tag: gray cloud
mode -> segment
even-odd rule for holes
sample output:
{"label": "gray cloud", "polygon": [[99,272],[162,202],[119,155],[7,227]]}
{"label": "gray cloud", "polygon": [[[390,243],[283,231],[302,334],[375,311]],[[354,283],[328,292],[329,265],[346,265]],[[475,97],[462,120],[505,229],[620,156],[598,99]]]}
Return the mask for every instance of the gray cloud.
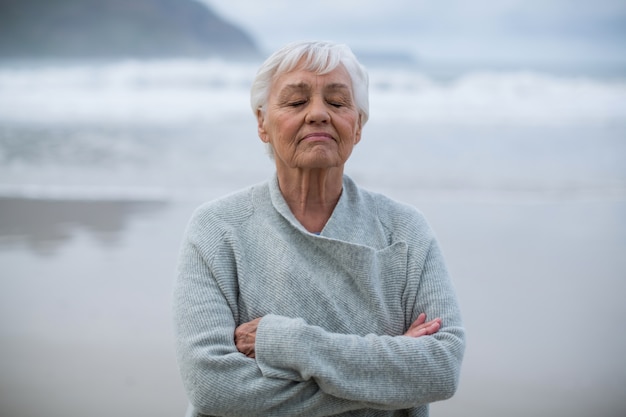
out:
{"label": "gray cloud", "polygon": [[299,2],[284,0],[200,0],[210,5],[218,12],[247,29],[265,49],[272,50],[289,41],[300,39],[324,39],[345,42],[357,49],[404,50],[432,59],[468,59],[583,60],[587,59],[626,60],[626,37],[626,3],[622,0],[480,0],[444,0],[434,1],[396,0],[376,1],[370,0],[352,1],[321,0],[314,2]]}

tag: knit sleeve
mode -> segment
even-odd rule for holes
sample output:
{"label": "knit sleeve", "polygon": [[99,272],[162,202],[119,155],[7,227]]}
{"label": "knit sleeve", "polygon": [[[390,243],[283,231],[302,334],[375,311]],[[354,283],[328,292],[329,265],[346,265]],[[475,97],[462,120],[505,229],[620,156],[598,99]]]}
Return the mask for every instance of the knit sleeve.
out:
{"label": "knit sleeve", "polygon": [[320,327],[310,325],[301,319],[270,315],[263,318],[257,331],[256,350],[256,359],[263,375],[271,378],[307,382],[313,381],[327,394],[352,401],[369,402],[372,408],[385,409],[396,409],[413,407],[451,397],[456,390],[464,348],[464,333],[455,294],[438,247],[434,239],[425,259],[417,265],[409,265],[409,273],[417,274],[407,288],[408,298],[414,301],[409,307],[409,315],[414,319],[423,311],[431,318],[442,317],[442,327],[436,334],[417,338],[370,334],[363,336],[331,333]]}
{"label": "knit sleeve", "polygon": [[[237,350],[234,341],[237,310],[236,291],[216,279],[216,274],[206,253],[215,253],[219,248],[200,248],[188,238],[182,246],[173,302],[178,361],[184,385],[191,403],[197,412],[208,415],[223,416],[325,416],[366,407],[366,404],[339,398],[321,390],[315,380],[297,381],[263,375],[255,360],[247,357]],[[236,276],[230,281],[236,284]]]}

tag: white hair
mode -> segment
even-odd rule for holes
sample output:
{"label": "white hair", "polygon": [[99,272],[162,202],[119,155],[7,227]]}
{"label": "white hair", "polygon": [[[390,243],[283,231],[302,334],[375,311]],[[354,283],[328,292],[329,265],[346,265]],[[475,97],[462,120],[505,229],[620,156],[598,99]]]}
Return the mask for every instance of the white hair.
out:
{"label": "white hair", "polygon": [[[261,66],[257,72],[251,87],[251,108],[256,117],[258,110],[263,112],[269,97],[272,82],[281,75],[294,70],[298,67],[321,75],[331,72],[340,65],[343,65],[351,79],[355,103],[361,120],[361,127],[365,124],[369,116],[369,107],[368,88],[369,80],[367,72],[347,45],[321,41],[301,41],[288,44],[272,54]],[[270,157],[273,153],[269,147]]]}

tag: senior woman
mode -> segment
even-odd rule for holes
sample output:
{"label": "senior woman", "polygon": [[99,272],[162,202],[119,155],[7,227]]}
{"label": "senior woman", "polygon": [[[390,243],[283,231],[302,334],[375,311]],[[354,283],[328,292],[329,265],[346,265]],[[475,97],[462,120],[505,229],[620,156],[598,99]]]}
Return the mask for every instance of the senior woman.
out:
{"label": "senior woman", "polygon": [[456,297],[434,234],[418,210],[360,188],[344,172],[344,166],[360,137],[368,116],[368,75],[347,46],[323,42],[302,42],[289,45],[271,55],[256,74],[250,99],[257,119],[259,138],[270,147],[277,173],[268,181],[204,205],[195,211],[185,234],[174,293],[174,310],[178,358],[183,381],[191,403],[188,416],[428,416],[428,403],[452,397],[457,387],[464,348],[464,333]]}

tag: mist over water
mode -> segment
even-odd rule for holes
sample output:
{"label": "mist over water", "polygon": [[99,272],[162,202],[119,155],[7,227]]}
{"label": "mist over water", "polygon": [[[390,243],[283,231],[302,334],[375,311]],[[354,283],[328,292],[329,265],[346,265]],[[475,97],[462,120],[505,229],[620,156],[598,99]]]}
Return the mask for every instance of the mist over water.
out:
{"label": "mist over water", "polygon": [[[30,67],[3,65],[0,69],[0,193],[9,195],[52,196],[59,193],[85,197],[188,198],[211,189],[231,189],[265,179],[274,170],[257,137],[254,117],[249,106],[249,88],[258,64],[215,60],[163,60],[101,63],[45,64]],[[560,75],[520,71],[472,71],[452,77],[438,77],[417,67],[374,67],[370,69],[371,117],[364,131],[364,140],[355,150],[347,172],[376,188],[413,188],[432,193],[469,196],[490,193],[491,197],[547,193],[564,197],[586,193],[601,198],[623,198],[626,175],[622,159],[626,127],[626,78]]]}

